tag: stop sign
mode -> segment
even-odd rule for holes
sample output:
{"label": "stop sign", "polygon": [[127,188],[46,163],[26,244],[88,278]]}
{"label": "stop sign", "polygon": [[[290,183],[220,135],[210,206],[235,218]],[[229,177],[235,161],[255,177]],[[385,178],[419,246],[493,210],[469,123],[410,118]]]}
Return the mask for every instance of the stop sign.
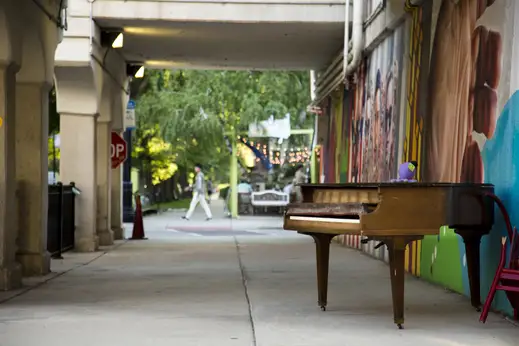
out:
{"label": "stop sign", "polygon": [[113,170],[118,167],[126,160],[127,156],[127,144],[125,140],[116,132],[111,132],[111,165]]}

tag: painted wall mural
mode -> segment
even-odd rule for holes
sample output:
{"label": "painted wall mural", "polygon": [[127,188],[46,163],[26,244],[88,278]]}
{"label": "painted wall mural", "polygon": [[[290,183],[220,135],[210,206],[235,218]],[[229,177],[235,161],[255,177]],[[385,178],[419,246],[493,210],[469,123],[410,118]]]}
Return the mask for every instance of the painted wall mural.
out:
{"label": "painted wall mural", "polygon": [[403,61],[405,25],[402,25],[381,43],[361,65],[355,98],[355,112],[353,116],[351,142],[355,143],[350,154],[352,158],[350,181],[355,182],[367,182],[388,181],[392,178],[396,177],[398,161],[398,145],[400,118],[400,94],[403,82],[401,77]]}
{"label": "painted wall mural", "polygon": [[[404,108],[401,95],[406,89],[407,81],[404,77],[405,53],[410,21],[406,21],[380,43],[362,63],[357,73],[358,80],[356,88],[351,94],[352,100],[349,115],[349,149],[348,182],[371,182],[388,181],[397,176],[397,167],[401,156],[399,152],[403,118],[400,117]],[[375,248],[376,243],[372,242],[361,244],[359,236],[346,236],[341,239],[345,245],[360,249],[381,260],[388,261],[388,254],[385,247]],[[406,260],[406,267],[411,273],[417,274],[416,243],[408,248]]]}
{"label": "painted wall mural", "polygon": [[334,128],[336,135],[336,145],[334,148],[334,175],[331,182],[340,183],[341,171],[344,171],[344,169],[341,165],[343,156],[345,155],[344,148],[346,140],[343,137],[343,130],[342,130],[344,122],[343,105],[344,101],[343,100],[344,94],[343,89],[334,93],[332,97],[332,115],[334,122]]}
{"label": "painted wall mural", "polygon": [[[407,10],[411,15],[410,25],[408,26],[409,42],[407,64],[407,77],[405,105],[402,127],[403,131],[402,156],[400,162],[416,161],[420,168],[422,165],[422,149],[423,127],[424,122],[423,115],[418,111],[419,99],[419,85],[421,74],[422,64],[423,34],[423,11],[421,7],[408,6]],[[416,176],[418,181],[421,178],[420,173],[421,169],[419,169]]]}
{"label": "painted wall mural", "polygon": [[338,115],[343,118],[341,127],[343,142],[342,146],[337,149],[342,152],[340,160],[340,174],[339,179],[341,183],[345,183],[349,181],[349,176],[350,148],[350,135],[351,122],[350,113],[351,115],[353,110],[354,104],[354,92],[344,90],[343,95],[343,101],[342,114]]}
{"label": "painted wall mural", "polygon": [[331,103],[331,98],[330,96],[325,99],[323,109],[323,113],[328,121],[328,135],[325,141],[325,145],[323,146],[324,166],[323,164],[324,172],[324,178],[325,182],[334,182],[335,178],[334,174],[335,170],[335,161],[336,139],[336,132],[334,128],[335,124],[335,117],[333,117],[333,109]]}
{"label": "painted wall mural", "polygon": [[348,126],[349,122],[345,113],[349,106],[343,89],[332,93],[327,102],[328,107],[323,107],[328,120],[328,134],[324,151],[326,152],[325,175],[325,181],[329,183],[338,183],[347,181],[347,176],[349,157],[349,149]]}
{"label": "painted wall mural", "polygon": [[[517,131],[516,121],[513,116],[517,111],[516,100],[510,94],[510,83],[500,71],[511,71],[512,45],[503,45],[503,41],[507,40],[513,20],[506,20],[510,7],[515,5],[513,0],[495,0],[491,1],[463,0],[456,2],[448,0],[436,0],[427,6],[432,6],[434,33],[431,52],[427,94],[429,103],[427,108],[424,153],[425,160],[422,171],[423,179],[427,181],[460,182],[489,182],[495,184],[497,194],[506,200],[507,207],[512,213],[514,222],[518,216],[508,196],[518,192],[515,180],[518,172],[513,164],[514,130]],[[426,237],[423,242],[421,267],[423,277],[465,294],[469,294],[465,252],[462,240],[449,229],[443,228],[438,237]],[[504,226],[499,220],[489,236],[484,237],[481,248],[482,278],[482,296],[486,296],[496,268],[499,251],[499,239],[504,233]],[[500,310],[510,311],[507,300],[499,293],[494,302]]]}
{"label": "painted wall mural", "polygon": [[[496,192],[504,201],[514,225],[519,225],[519,205],[512,202],[519,200],[519,83],[517,65],[519,50],[514,50],[519,30],[514,28],[515,13],[519,13],[519,0],[432,0],[424,3],[423,8],[407,7],[409,18],[379,45],[362,63],[357,73],[358,82],[352,96],[350,107],[345,107],[345,119],[340,124],[348,126],[348,134],[335,137],[340,139],[334,150],[345,148],[344,141],[349,143],[347,177],[349,182],[386,181],[395,176],[398,163],[411,160],[417,161],[419,165],[418,179],[422,181],[463,182],[486,182],[494,184]],[[446,227],[442,227],[438,236],[428,236],[408,247],[406,262],[407,271],[466,295],[469,291],[464,244],[459,236]],[[500,238],[506,234],[500,215],[496,212],[496,223],[491,233],[483,238],[481,246],[481,295],[485,298],[494,275],[500,251]],[[387,262],[386,250],[373,250],[374,243],[362,245],[358,236],[344,236],[339,239],[345,245],[363,250]],[[494,300],[494,308],[511,313],[511,308],[504,294],[499,291]],[[343,164],[338,170],[343,175]]]}

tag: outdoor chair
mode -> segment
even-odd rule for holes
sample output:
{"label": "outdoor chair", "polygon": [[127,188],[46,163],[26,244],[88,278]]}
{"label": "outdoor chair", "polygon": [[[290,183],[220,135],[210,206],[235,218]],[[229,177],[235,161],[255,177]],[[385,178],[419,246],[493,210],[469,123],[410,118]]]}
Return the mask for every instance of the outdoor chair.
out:
{"label": "outdoor chair", "polygon": [[[480,322],[485,323],[493,300],[497,290],[504,291],[514,310],[514,318],[519,319],[519,234],[515,226],[512,228],[508,212],[500,199],[494,195],[489,195],[498,206],[503,216],[508,235],[508,237],[502,237],[501,252],[500,259],[496,273],[485,302],[480,317]],[[507,260],[506,258],[507,246],[507,240],[510,240],[510,252]]]}

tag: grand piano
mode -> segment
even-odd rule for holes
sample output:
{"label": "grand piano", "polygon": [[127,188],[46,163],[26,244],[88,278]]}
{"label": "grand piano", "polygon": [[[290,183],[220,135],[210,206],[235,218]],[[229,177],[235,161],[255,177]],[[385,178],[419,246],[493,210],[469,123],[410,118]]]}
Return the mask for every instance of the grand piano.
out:
{"label": "grand piano", "polygon": [[303,202],[289,204],[284,216],[284,229],[294,231],[311,236],[315,240],[316,248],[318,293],[318,303],[322,310],[326,310],[327,302],[329,255],[331,239],[340,234],[352,234],[365,236],[364,240],[377,241],[388,247],[394,319],[394,323],[402,330],[404,321],[404,278],[405,248],[410,242],[420,239],[425,235],[437,235],[441,226],[447,225],[463,238],[465,244],[471,299],[471,303],[476,309],[480,309],[480,243],[483,235],[488,234],[494,222],[494,208],[492,199],[488,195],[494,193],[494,186],[490,184],[456,183],[397,183],[306,184],[302,185]]}

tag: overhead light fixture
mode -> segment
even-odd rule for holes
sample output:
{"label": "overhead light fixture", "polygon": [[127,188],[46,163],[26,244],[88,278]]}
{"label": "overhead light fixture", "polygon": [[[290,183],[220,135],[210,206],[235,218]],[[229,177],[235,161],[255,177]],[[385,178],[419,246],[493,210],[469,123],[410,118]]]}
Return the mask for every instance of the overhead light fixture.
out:
{"label": "overhead light fixture", "polygon": [[143,78],[145,69],[144,66],[138,63],[128,63],[127,66],[126,71],[128,76],[131,76],[135,78]]}
{"label": "overhead light fixture", "polygon": [[111,48],[109,47],[116,49],[122,48],[124,44],[124,36],[123,32],[119,29],[108,29],[101,31],[101,46],[105,48]]}
{"label": "overhead light fixture", "polygon": [[124,37],[123,33],[119,33],[116,38],[113,42],[112,44],[112,48],[122,48],[124,43]]}
{"label": "overhead light fixture", "polygon": [[141,66],[137,71],[134,76],[136,78],[143,78],[144,74],[144,70],[145,70],[144,66]]}

